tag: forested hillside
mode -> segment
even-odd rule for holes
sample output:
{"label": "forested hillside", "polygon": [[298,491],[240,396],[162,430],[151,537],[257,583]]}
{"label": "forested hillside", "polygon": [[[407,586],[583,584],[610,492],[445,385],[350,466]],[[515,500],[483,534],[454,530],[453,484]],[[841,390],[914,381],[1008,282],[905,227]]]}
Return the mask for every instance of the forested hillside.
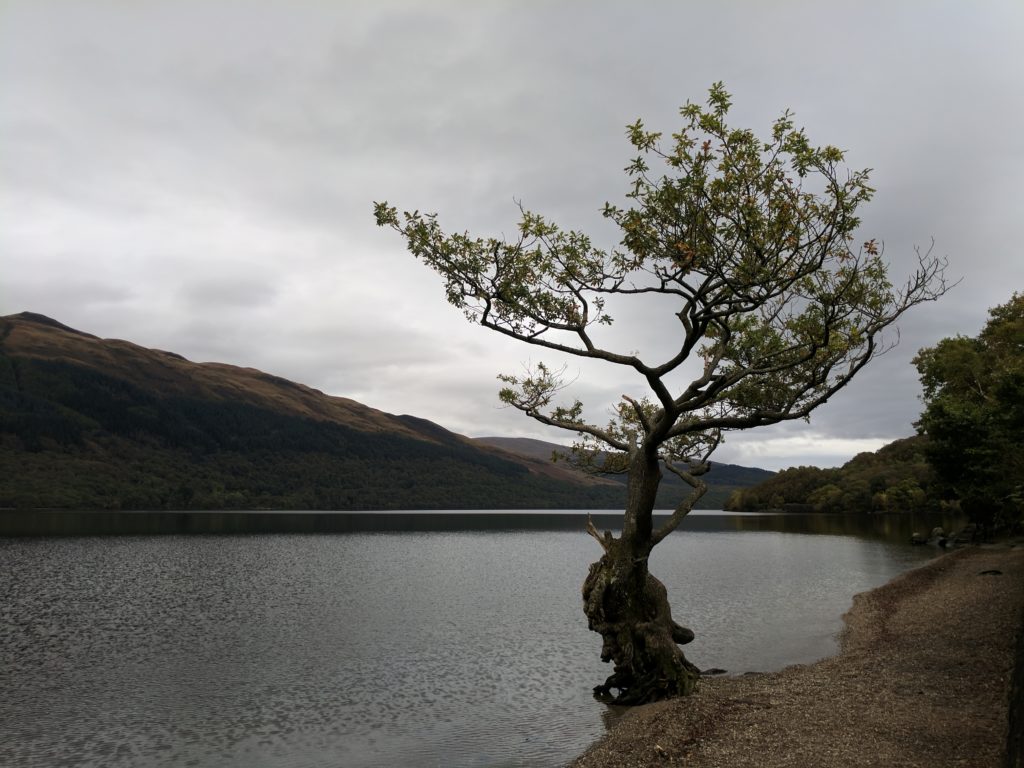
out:
{"label": "forested hillside", "polygon": [[125,341],[100,339],[39,315],[26,313],[0,318],[0,507],[108,509],[469,509],[492,508],[620,508],[625,496],[620,483],[578,474],[567,467],[478,444],[421,418],[384,413],[256,370],[215,363],[193,363],[173,353],[143,348]]}
{"label": "forested hillside", "polygon": [[353,509],[607,506],[618,502],[618,487],[579,479],[537,462],[532,464],[474,446],[468,440],[421,419],[391,415],[253,370],[218,364],[195,364],[171,353],[147,349],[123,341],[98,339],[40,316],[25,314],[2,319],[0,342],[0,507],[35,507],[158,509],[252,508]]}
{"label": "forested hillside", "polygon": [[785,510],[852,513],[921,511],[938,508],[940,504],[934,493],[935,476],[925,456],[926,438],[915,436],[890,443],[875,452],[860,453],[840,468],[823,469],[807,466],[786,469],[763,483],[734,492],[727,502],[727,509],[739,511]]}

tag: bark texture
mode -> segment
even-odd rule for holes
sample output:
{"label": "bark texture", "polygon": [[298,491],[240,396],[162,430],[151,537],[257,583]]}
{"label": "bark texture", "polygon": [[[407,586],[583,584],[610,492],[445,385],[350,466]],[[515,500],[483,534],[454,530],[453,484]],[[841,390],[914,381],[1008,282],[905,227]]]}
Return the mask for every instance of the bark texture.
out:
{"label": "bark texture", "polygon": [[655,458],[647,462],[637,461],[631,471],[629,500],[622,537],[616,539],[609,533],[596,536],[604,549],[604,555],[590,567],[582,592],[584,607],[590,629],[603,637],[601,661],[614,663],[614,670],[604,683],[594,688],[595,696],[619,704],[635,705],[693,693],[700,675],[698,668],[688,661],[679,646],[694,640],[693,632],[673,621],[666,587],[648,571],[648,557],[655,542],[652,527],[653,496],[660,481],[660,471]]}
{"label": "bark texture", "polygon": [[591,566],[583,587],[584,612],[587,616],[589,628],[603,636],[602,661],[614,663],[614,670],[604,683],[594,688],[594,694],[618,704],[641,704],[692,693],[699,678],[699,670],[687,660],[679,645],[692,641],[694,633],[673,621],[664,585],[648,571],[646,557],[636,561],[626,552],[616,552],[612,550]]}

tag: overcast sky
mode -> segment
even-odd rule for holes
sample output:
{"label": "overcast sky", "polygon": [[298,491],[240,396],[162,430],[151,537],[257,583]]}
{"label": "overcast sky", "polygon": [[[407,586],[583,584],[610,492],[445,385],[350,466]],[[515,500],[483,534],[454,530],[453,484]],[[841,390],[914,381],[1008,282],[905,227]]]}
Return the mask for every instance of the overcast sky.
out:
{"label": "overcast sky", "polygon": [[[895,278],[907,276],[916,243],[948,257],[959,286],[938,303],[921,306],[901,323],[901,344],[806,422],[730,436],[716,459],[774,469],[801,464],[831,466],[911,432],[921,407],[913,354],[949,334],[977,334],[990,308],[1024,288],[1022,181],[1024,174],[1024,2],[637,1],[631,2],[423,2],[144,0],[119,2],[0,0],[0,315],[33,310],[87,332],[178,352],[191,359],[256,367],[390,412],[416,414],[468,435],[519,435],[562,441],[566,436],[498,406],[496,373],[516,371],[524,360],[559,362],[466,322],[445,300],[440,281],[372,220],[372,200],[439,212],[446,228],[488,235],[514,232],[518,201],[568,227],[589,230],[603,246],[616,244],[598,210],[626,190],[623,168],[631,156],[623,127],[641,116],[650,128],[673,131],[686,99],[703,101],[709,84],[722,79],[735,99],[731,122],[766,134],[773,119],[789,107],[814,143],[843,147],[851,167],[871,167],[877,194],[863,214],[863,237],[882,240]],[[629,374],[568,361],[576,392],[601,423],[619,393],[643,393]],[[638,349],[675,331],[675,324],[630,326],[626,317],[616,331],[632,330]]]}

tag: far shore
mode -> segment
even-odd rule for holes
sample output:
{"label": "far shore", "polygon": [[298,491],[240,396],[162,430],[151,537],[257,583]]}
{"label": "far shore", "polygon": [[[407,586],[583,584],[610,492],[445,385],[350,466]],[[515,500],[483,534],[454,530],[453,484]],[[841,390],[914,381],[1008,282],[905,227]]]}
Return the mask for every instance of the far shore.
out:
{"label": "far shore", "polygon": [[[874,590],[856,596],[846,619],[840,654],[809,665],[794,666],[777,673],[705,679],[694,696],[632,709],[608,735],[573,763],[573,768],[626,768],[645,766],[685,765],[689,768],[779,768],[783,767],[850,768],[862,766],[999,768],[1022,765],[1006,761],[1012,673],[1024,646],[1020,636],[1024,622],[1024,542],[965,548],[942,556]],[[1014,695],[1016,746],[1020,747],[1021,682],[1018,678]]]}

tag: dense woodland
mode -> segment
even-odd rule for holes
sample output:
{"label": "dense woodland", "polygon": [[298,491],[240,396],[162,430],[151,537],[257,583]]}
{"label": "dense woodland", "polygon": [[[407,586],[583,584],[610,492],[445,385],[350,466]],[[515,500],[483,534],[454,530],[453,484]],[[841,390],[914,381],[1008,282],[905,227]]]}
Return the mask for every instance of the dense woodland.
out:
{"label": "dense woodland", "polygon": [[726,509],[741,511],[757,511],[778,510],[826,512],[915,512],[941,509],[943,502],[936,490],[935,475],[925,455],[926,438],[917,436],[893,442],[874,453],[868,452],[859,454],[840,468],[823,469],[811,466],[803,466],[786,469],[761,484],[734,492],[727,502]]}
{"label": "dense woodland", "polygon": [[944,498],[952,499],[977,523],[998,528],[1024,524],[1024,295],[1014,294],[1008,302],[991,309],[988,321],[976,337],[958,336],[941,340],[936,346],[921,350],[914,361],[921,378],[925,407],[917,427],[928,436],[925,453],[936,474],[937,492]]}

